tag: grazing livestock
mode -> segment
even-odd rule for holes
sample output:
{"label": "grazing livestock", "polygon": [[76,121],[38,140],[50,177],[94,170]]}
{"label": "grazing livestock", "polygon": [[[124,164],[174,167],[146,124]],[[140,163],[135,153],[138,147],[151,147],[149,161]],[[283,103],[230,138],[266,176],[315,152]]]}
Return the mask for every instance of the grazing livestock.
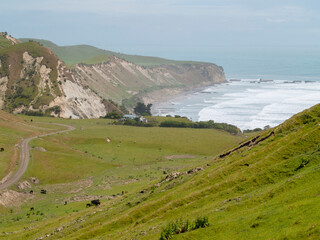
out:
{"label": "grazing livestock", "polygon": [[46,194],[47,192],[47,190],[43,189],[41,190],[41,194]]}
{"label": "grazing livestock", "polygon": [[0,152],[3,152],[4,150],[4,148],[2,146],[0,149]]}
{"label": "grazing livestock", "polygon": [[92,206],[89,202],[88,204],[87,202],[86,207],[91,207]]}
{"label": "grazing livestock", "polygon": [[97,200],[92,200],[91,203],[92,205],[97,206],[101,204],[99,199],[95,199]]}
{"label": "grazing livestock", "polygon": [[30,211],[34,211],[34,207],[32,207],[31,206]]}
{"label": "grazing livestock", "polygon": [[35,192],[32,190],[31,189],[29,193],[32,194]]}

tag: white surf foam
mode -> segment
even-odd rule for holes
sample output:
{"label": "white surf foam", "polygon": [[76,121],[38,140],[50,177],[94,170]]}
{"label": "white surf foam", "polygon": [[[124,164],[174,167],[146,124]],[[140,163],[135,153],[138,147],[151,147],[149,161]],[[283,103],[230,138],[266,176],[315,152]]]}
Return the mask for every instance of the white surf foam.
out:
{"label": "white surf foam", "polygon": [[224,94],[218,98],[218,103],[214,95],[211,100],[205,102],[213,104],[198,111],[199,119],[201,121],[213,120],[217,122],[225,122],[236,125],[242,129],[252,129],[258,127],[262,128],[267,125],[274,126],[279,124],[293,115],[320,102],[320,82],[299,82],[285,83],[285,80],[281,81],[276,81],[257,84],[253,83],[248,79],[237,82],[233,82],[220,88],[224,88]]}

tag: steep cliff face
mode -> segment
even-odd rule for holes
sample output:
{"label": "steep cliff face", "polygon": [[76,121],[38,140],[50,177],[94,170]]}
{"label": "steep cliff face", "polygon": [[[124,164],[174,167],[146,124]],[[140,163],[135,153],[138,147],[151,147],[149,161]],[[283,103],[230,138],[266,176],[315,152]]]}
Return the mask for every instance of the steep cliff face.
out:
{"label": "steep cliff face", "polygon": [[84,64],[77,64],[73,70],[78,79],[95,91],[101,96],[107,99],[110,98],[120,103],[124,99],[128,99],[134,96],[138,96],[142,99],[146,99],[151,94],[157,96],[156,92],[166,91],[168,94],[183,90],[189,90],[198,87],[210,85],[216,83],[221,83],[225,81],[224,69],[214,64],[206,63],[191,63],[167,64],[149,67],[140,66],[114,56],[109,56],[108,62],[104,63],[88,65]]}
{"label": "steep cliff face", "polygon": [[81,83],[61,61],[48,49],[35,42],[21,43],[15,41],[15,45],[0,50],[0,109],[15,113],[30,111],[40,112],[67,118],[94,118],[106,115],[105,107],[100,97],[88,88],[83,86]]}

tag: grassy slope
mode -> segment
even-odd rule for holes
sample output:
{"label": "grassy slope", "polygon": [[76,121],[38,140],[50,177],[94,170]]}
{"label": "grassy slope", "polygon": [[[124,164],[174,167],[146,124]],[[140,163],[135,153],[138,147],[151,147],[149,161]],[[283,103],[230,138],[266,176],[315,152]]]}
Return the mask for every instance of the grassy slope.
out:
{"label": "grassy slope", "polygon": [[[243,137],[230,135],[224,132],[212,130],[181,129],[144,128],[109,125],[110,121],[105,119],[93,120],[66,120],[50,118],[38,118],[32,117],[34,124],[40,124],[39,121],[64,123],[76,126],[76,131],[35,140],[31,143],[31,147],[43,147],[47,152],[42,152],[32,148],[30,166],[24,178],[37,177],[42,184],[33,186],[36,193],[35,199],[19,207],[13,209],[12,214],[6,210],[0,220],[2,224],[1,231],[21,230],[25,226],[36,224],[39,220],[46,222],[57,221],[57,217],[64,217],[84,210],[85,202],[71,202],[66,206],[62,206],[63,200],[78,196],[116,196],[124,190],[133,195],[148,186],[152,182],[157,182],[164,176],[163,171],[169,172],[187,170],[200,164],[205,164],[209,156],[216,155],[225,149],[237,144]],[[43,215],[36,214],[30,217],[25,217],[31,206],[35,206]],[[190,154],[196,158],[167,159],[166,156]],[[43,188],[47,189],[48,193],[45,198],[38,193]],[[111,143],[106,142],[105,137],[111,138]],[[93,181],[88,187],[85,182]],[[28,123],[31,117],[24,117]],[[45,231],[51,228],[44,227]]]}
{"label": "grassy slope", "polygon": [[0,152],[0,180],[6,174],[15,169],[16,167],[19,156],[19,150],[15,145],[19,143],[25,137],[30,136],[44,132],[50,131],[51,129],[55,129],[55,126],[52,126],[45,124],[36,125],[30,122],[26,122],[22,119],[11,115],[7,113],[0,110],[0,147],[2,147],[6,150],[4,152]]}
{"label": "grassy slope", "polygon": [[319,239],[320,233],[319,219],[320,197],[319,178],[320,157],[319,153],[320,139],[320,104],[295,116],[274,130],[275,135],[253,147],[241,149],[224,159],[213,158],[210,167],[194,175],[184,176],[154,189],[150,188],[146,193],[132,193],[120,198],[104,202],[102,206],[97,209],[89,209],[74,213],[66,217],[44,221],[38,224],[36,229],[21,233],[15,236],[40,236],[45,233],[53,231],[57,226],[66,226],[62,233],[57,233],[51,238],[78,239],[159,239],[161,228],[167,223],[180,217],[192,220],[197,216],[208,215],[211,223],[210,227],[179,235],[173,239]]}
{"label": "grassy slope", "polygon": [[11,46],[12,45],[11,42],[2,35],[0,35],[0,50]]}
{"label": "grassy slope", "polygon": [[[105,62],[108,60],[108,56],[113,55],[126,60],[135,64],[143,66],[153,66],[165,64],[173,64],[192,63],[196,63],[198,62],[184,61],[177,61],[171,60],[155,57],[146,56],[132,55],[125,54],[104,50],[92,46],[86,45],[64,46],[58,46],[50,41],[37,39],[31,39],[39,42],[45,46],[49,48],[61,59],[69,66],[72,66],[78,63],[92,64]],[[24,42],[31,40],[23,37],[23,39],[18,39]]]}

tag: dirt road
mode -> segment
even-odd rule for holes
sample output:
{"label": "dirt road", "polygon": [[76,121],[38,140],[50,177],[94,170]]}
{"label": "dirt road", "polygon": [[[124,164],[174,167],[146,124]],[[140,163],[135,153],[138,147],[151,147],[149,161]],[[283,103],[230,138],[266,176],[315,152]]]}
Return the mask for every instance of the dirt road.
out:
{"label": "dirt road", "polygon": [[28,166],[30,158],[30,151],[29,142],[34,139],[39,137],[43,137],[52,135],[71,131],[75,129],[75,127],[69,125],[54,123],[56,125],[62,126],[67,128],[68,129],[55,132],[40,135],[24,139],[22,141],[20,145],[21,146],[20,151],[20,160],[19,167],[17,171],[14,175],[9,176],[4,182],[5,183],[0,183],[0,191],[5,189],[8,188],[14,184],[18,182],[25,172]]}

